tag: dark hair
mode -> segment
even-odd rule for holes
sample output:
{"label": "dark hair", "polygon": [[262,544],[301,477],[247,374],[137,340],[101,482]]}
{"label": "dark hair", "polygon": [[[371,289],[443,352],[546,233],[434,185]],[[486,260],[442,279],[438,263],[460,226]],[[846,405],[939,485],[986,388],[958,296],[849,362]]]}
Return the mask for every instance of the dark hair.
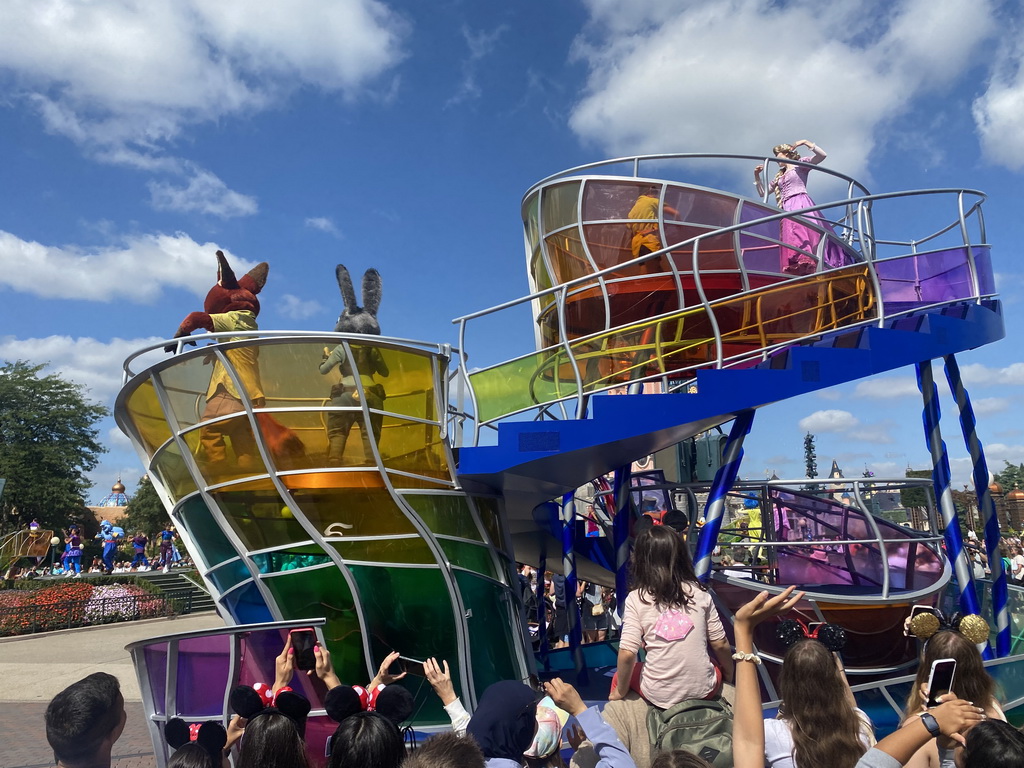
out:
{"label": "dark hair", "polygon": [[405,754],[404,742],[396,725],[385,717],[375,712],[360,711],[348,717],[341,722],[331,738],[331,753],[329,761],[329,768],[364,768],[369,765],[378,768],[396,768],[401,764]]}
{"label": "dark hair", "polygon": [[641,602],[672,608],[687,607],[692,599],[682,584],[686,583],[706,591],[706,587],[697,581],[689,551],[676,532],[663,526],[652,526],[637,537],[631,559],[631,588],[641,590]]}
{"label": "dark hair", "polygon": [[713,768],[713,765],[703,758],[699,756],[684,750],[675,750],[668,752],[662,752],[655,757],[651,764],[651,768]]}
{"label": "dark hair", "polygon": [[191,742],[178,748],[169,759],[167,768],[220,768],[219,764],[215,764],[211,755],[206,748],[195,742]]}
{"label": "dark hair", "polygon": [[485,759],[482,751],[474,739],[454,732],[446,732],[431,737],[402,763],[402,768],[485,768]]}
{"label": "dark hair", "polygon": [[923,703],[920,687],[928,682],[932,663],[937,659],[954,658],[957,663],[953,685],[953,689],[959,698],[971,701],[986,710],[991,710],[996,703],[994,695],[995,682],[984,667],[982,658],[976,647],[965,637],[958,632],[951,630],[939,630],[925,644],[915,680],[907,702],[906,715],[910,716],[919,712]]}
{"label": "dark hair", "polygon": [[102,742],[121,724],[125,713],[118,678],[106,673],[96,672],[73,684],[59,693],[50,701],[45,714],[46,738],[54,752],[56,762],[73,765],[77,763],[92,761]]}
{"label": "dark hair", "polygon": [[238,758],[235,764],[236,768],[308,768],[309,764],[305,750],[305,745],[293,721],[286,715],[277,711],[269,711],[260,714],[248,721],[243,734]]}
{"label": "dark hair", "polygon": [[860,740],[861,722],[847,698],[845,682],[832,654],[820,641],[808,639],[796,642],[787,650],[779,676],[778,686],[782,702],[779,708],[779,716],[789,724],[793,739],[793,761],[796,768],[814,768],[825,765],[841,768],[853,768],[867,750]]}
{"label": "dark hair", "polygon": [[962,768],[1015,768],[1024,764],[1024,734],[1002,720],[989,719],[981,722],[971,728],[966,734],[966,743],[962,755]]}

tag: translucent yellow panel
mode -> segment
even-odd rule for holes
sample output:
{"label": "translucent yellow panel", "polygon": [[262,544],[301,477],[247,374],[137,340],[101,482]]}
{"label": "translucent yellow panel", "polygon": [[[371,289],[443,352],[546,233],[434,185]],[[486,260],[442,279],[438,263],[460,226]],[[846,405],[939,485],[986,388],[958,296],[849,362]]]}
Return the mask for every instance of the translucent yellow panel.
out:
{"label": "translucent yellow panel", "polygon": [[264,441],[268,448],[275,467],[278,471],[309,469],[325,466],[327,447],[326,413],[311,411],[287,412],[259,413],[256,416]]}
{"label": "translucent yellow panel", "polygon": [[159,377],[167,394],[173,416],[179,428],[185,428],[198,423],[205,408],[206,398],[212,370],[212,353],[208,355],[200,354],[184,359],[179,358],[173,365],[161,371]]}
{"label": "translucent yellow panel", "polygon": [[397,491],[416,489],[437,489],[446,487],[450,488],[452,483],[443,483],[443,478],[438,478],[433,480],[428,477],[415,477],[388,471],[388,477],[392,484]]}
{"label": "translucent yellow panel", "polygon": [[152,464],[152,469],[175,503],[188,494],[195,492],[197,488],[180,453],[177,443],[169,443],[155,458]]}
{"label": "translucent yellow panel", "polygon": [[258,451],[248,417],[244,412],[233,417],[189,431],[184,436],[201,474],[210,485],[247,476],[266,474],[267,470]]}
{"label": "translucent yellow panel", "polygon": [[400,539],[390,538],[366,541],[347,541],[331,542],[345,560],[370,563],[435,564],[437,560],[421,537]]}
{"label": "translucent yellow panel", "polygon": [[134,428],[136,436],[142,443],[148,454],[152,456],[156,449],[170,438],[171,432],[158,401],[152,381],[146,380],[134,391],[128,399],[126,407],[129,418]]}
{"label": "translucent yellow panel", "polygon": [[[532,252],[531,263],[531,274],[535,282],[537,291],[544,291],[550,289],[554,284],[539,247]],[[544,307],[550,304],[554,301],[554,296],[548,295],[539,300]]]}
{"label": "translucent yellow panel", "polygon": [[274,343],[263,340],[260,352],[260,367],[267,408],[320,406],[329,400],[332,386],[340,378],[336,367],[324,374],[320,374],[320,367],[324,360],[324,353],[332,351],[337,343],[326,344],[319,342],[300,342]]}
{"label": "translucent yellow panel", "polygon": [[580,184],[579,180],[546,187],[542,192],[542,227],[545,234],[578,221],[577,213]]}
{"label": "translucent yellow panel", "polygon": [[584,251],[579,230],[575,228],[556,232],[547,236],[544,241],[546,253],[553,272],[552,276],[555,283],[562,283],[591,274],[594,270]]}
{"label": "translucent yellow panel", "polygon": [[539,193],[534,193],[523,205],[523,209],[522,213],[523,217],[528,251],[532,252],[536,250],[539,242],[539,224],[538,220],[539,206]]}
{"label": "translucent yellow panel", "polygon": [[441,440],[438,428],[434,425],[406,421],[388,415],[384,420],[380,447],[385,467],[411,473],[448,480],[452,479],[447,458],[447,453]]}
{"label": "translucent yellow panel", "polygon": [[386,395],[384,399],[382,409],[386,411],[434,421],[438,419],[432,360],[431,356],[414,354],[407,351],[381,348],[380,352],[389,372],[387,377],[375,376],[375,381],[381,384]]}
{"label": "translucent yellow panel", "polygon": [[345,489],[296,489],[291,492],[301,512],[323,536],[386,536],[400,534],[411,534],[416,532],[411,522],[385,488],[349,488]]}
{"label": "translucent yellow panel", "polygon": [[432,533],[481,541],[482,537],[473,519],[466,497],[460,494],[409,494],[404,496],[405,501],[414,509]]}
{"label": "translucent yellow panel", "polygon": [[264,549],[309,539],[309,535],[300,525],[292,512],[274,490],[241,490],[233,489],[213,493],[214,498],[220,508],[248,551]]}

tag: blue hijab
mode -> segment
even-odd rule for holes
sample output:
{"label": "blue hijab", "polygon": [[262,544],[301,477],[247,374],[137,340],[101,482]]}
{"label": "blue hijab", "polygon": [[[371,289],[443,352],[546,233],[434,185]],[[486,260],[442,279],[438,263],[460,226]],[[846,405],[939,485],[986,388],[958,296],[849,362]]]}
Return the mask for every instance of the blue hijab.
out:
{"label": "blue hijab", "polygon": [[511,680],[494,683],[486,689],[469,723],[467,731],[476,740],[487,759],[502,758],[522,763],[524,754],[531,745],[537,725],[536,716],[537,694],[528,686],[520,682]]}

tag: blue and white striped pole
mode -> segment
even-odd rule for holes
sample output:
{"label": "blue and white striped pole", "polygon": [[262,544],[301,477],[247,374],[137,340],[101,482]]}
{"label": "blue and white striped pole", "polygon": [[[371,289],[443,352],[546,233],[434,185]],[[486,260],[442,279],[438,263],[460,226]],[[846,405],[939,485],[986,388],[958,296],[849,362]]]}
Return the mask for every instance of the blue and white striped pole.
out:
{"label": "blue and white striped pole", "polygon": [[984,536],[993,585],[992,590],[993,611],[996,627],[996,656],[1001,657],[1009,656],[1012,641],[1008,607],[1008,585],[999,549],[1000,537],[999,521],[989,486],[989,472],[982,444],[977,435],[975,417],[969,396],[963,384],[958,364],[953,354],[944,357],[946,374],[953,396],[958,406],[962,431],[973,464],[973,479],[984,524]]}
{"label": "blue and white striped pole", "polygon": [[563,495],[561,506],[562,538],[563,570],[565,581],[564,592],[568,623],[569,647],[580,682],[586,682],[586,672],[580,647],[582,639],[580,608],[576,598],[578,581],[577,577],[575,551],[575,492],[571,491]]}
{"label": "blue and white striped pole", "polygon": [[616,568],[615,577],[616,611],[621,622],[624,609],[625,597],[628,592],[628,569],[630,553],[629,545],[630,527],[630,502],[631,464],[615,470],[613,478],[612,497],[606,506],[614,505],[613,538]]}
{"label": "blue and white striped pole", "polygon": [[696,576],[702,581],[707,581],[711,574],[713,549],[715,549],[725,510],[725,498],[737,478],[743,454],[742,445],[751,428],[755,410],[751,409],[740,413],[734,421],[724,451],[723,462],[717,471],[711,487],[705,509],[705,523],[699,532],[695,560]]}
{"label": "blue and white striped pole", "polygon": [[933,487],[943,521],[947,555],[952,563],[958,586],[960,611],[966,614],[979,614],[977,597],[974,590],[972,569],[964,549],[950,484],[951,476],[946,448],[940,433],[940,411],[937,391],[934,382],[930,360],[916,364],[918,384],[923,397],[923,421],[927,443],[933,462]]}

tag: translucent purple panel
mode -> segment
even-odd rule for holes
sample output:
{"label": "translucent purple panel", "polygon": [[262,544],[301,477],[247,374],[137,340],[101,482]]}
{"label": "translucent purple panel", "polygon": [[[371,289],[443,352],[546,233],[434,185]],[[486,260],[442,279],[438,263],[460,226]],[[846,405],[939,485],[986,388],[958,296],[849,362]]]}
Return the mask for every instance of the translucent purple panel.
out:
{"label": "translucent purple panel", "polygon": [[[779,246],[772,244],[780,239],[780,221],[775,221],[754,225],[741,231],[740,241],[745,267],[752,271],[779,272],[781,259]],[[744,202],[741,213],[741,221],[746,222],[751,221],[779,213],[778,209]]]}
{"label": "translucent purple panel", "polygon": [[184,716],[203,716],[220,717],[223,713],[224,693],[229,683],[228,676],[231,638],[228,634],[183,639],[179,642],[175,699],[177,714]]}
{"label": "translucent purple panel", "polygon": [[974,297],[967,257],[966,247],[908,256],[877,262],[876,267],[880,282],[883,300],[887,303],[928,304]]}
{"label": "translucent purple panel", "polygon": [[992,294],[996,292],[994,277],[991,263],[990,248],[987,246],[974,246],[972,248],[977,276],[979,285],[979,290],[981,294]]}
{"label": "translucent purple panel", "polygon": [[[583,193],[582,216],[584,221],[593,221],[615,219],[626,219],[641,192],[651,187],[651,183],[640,183],[633,181],[618,181],[598,180],[587,182]],[[545,228],[551,230],[550,222],[545,220]],[[660,190],[661,185],[655,185]]]}
{"label": "translucent purple panel", "polygon": [[664,196],[664,217],[666,221],[671,220],[705,225],[716,228],[723,228],[731,226],[735,223],[736,210],[739,203],[735,198],[704,190],[668,186]]}
{"label": "translucent purple panel", "polygon": [[152,699],[153,710],[156,715],[165,715],[166,684],[167,643],[160,643],[145,647],[143,653]]}

